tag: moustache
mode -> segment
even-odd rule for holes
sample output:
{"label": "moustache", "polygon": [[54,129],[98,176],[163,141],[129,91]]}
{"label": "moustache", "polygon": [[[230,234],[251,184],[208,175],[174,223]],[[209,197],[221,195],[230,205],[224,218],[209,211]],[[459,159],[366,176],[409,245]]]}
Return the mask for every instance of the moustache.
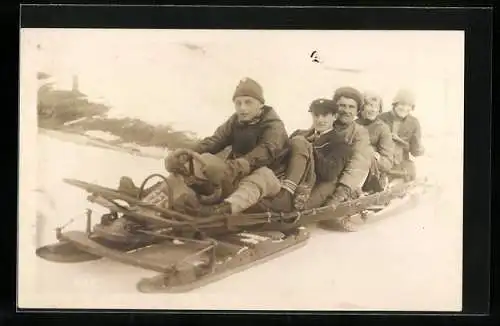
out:
{"label": "moustache", "polygon": [[355,115],[351,112],[347,111],[339,111],[339,115],[342,116],[353,116]]}

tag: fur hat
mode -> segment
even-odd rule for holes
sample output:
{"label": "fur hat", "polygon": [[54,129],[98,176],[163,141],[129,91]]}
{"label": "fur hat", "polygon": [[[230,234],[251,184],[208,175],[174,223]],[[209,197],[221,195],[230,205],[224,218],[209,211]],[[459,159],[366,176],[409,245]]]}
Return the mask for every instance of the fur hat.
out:
{"label": "fur hat", "polygon": [[258,100],[262,103],[264,104],[265,102],[261,85],[251,78],[246,77],[242,79],[241,79],[238,85],[237,86],[233,96],[233,101],[236,97],[241,96],[249,96]]}
{"label": "fur hat", "polygon": [[311,112],[315,114],[325,114],[329,113],[334,114],[337,112],[337,108],[336,104],[333,100],[322,98],[320,98],[315,100],[310,104],[309,108],[309,112]]}
{"label": "fur hat", "polygon": [[358,112],[362,107],[364,102],[363,100],[363,96],[360,91],[352,87],[347,86],[345,87],[341,87],[336,90],[333,96],[333,100],[336,105],[337,101],[342,97],[344,97],[352,99],[356,101],[358,108]]}

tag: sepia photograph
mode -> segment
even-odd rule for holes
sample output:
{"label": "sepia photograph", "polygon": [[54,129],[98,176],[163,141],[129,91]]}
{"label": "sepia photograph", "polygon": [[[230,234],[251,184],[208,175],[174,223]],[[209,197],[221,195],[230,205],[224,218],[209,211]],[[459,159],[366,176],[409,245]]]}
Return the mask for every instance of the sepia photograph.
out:
{"label": "sepia photograph", "polygon": [[464,94],[465,38],[464,31],[402,30],[280,30],[24,28],[20,31],[20,132],[18,246],[18,308],[209,310],[441,311],[456,312],[462,311]]}

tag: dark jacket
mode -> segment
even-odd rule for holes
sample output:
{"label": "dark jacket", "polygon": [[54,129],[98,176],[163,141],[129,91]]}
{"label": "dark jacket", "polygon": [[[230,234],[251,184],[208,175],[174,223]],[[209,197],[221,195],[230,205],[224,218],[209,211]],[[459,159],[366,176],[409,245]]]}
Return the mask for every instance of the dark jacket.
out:
{"label": "dark jacket", "polygon": [[216,130],[213,135],[202,140],[192,149],[199,153],[208,153],[215,154],[223,150],[228,146],[232,146],[228,159],[245,158],[249,162],[252,171],[261,167],[266,166],[272,168],[278,165],[287,151],[288,141],[288,135],[286,130],[284,124],[273,108],[264,105],[262,116],[255,122],[250,124],[239,122],[235,113],[230,117],[220,126]]}
{"label": "dark jacket", "polygon": [[402,119],[396,116],[392,110],[379,115],[379,119],[386,123],[389,127],[392,133],[397,134],[402,141],[395,140],[394,165],[399,165],[402,161],[409,160],[409,154],[415,156],[420,156],[424,154],[424,148],[421,139],[421,127],[419,121],[416,117],[409,115],[406,118]]}
{"label": "dark jacket", "polygon": [[378,119],[371,120],[360,118],[356,122],[363,126],[368,130],[370,141],[370,143],[374,150],[380,154],[380,158],[377,164],[381,171],[386,172],[390,171],[393,165],[394,157],[395,145],[393,140],[391,131],[386,123]]}
{"label": "dark jacket", "polygon": [[345,185],[354,191],[362,186],[370,170],[373,154],[373,149],[370,144],[369,135],[366,128],[355,122],[347,126],[343,125],[338,120],[334,124],[334,133],[338,136],[343,138],[346,143],[351,146],[353,151],[352,156],[339,178],[338,183]]}
{"label": "dark jacket", "polygon": [[301,130],[297,130],[289,137],[302,136],[309,140],[313,144],[314,165],[317,182],[330,181],[336,180],[352,156],[352,147],[345,142],[343,137],[338,136],[333,130],[325,133],[314,139],[314,129]]}

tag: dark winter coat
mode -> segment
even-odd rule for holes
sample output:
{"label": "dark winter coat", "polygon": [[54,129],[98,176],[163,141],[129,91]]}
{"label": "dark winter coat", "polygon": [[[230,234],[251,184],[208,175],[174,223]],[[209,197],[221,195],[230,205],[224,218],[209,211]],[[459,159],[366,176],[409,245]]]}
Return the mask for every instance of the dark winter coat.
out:
{"label": "dark winter coat", "polygon": [[345,126],[337,120],[334,124],[333,132],[338,136],[343,138],[346,143],[352,147],[352,155],[345,168],[341,174],[338,183],[347,186],[353,191],[361,187],[363,184],[370,170],[373,154],[373,149],[370,144],[369,134],[366,128],[355,122]]}
{"label": "dark winter coat", "polygon": [[297,136],[302,136],[309,140],[313,146],[314,162],[315,173],[317,182],[330,181],[336,180],[352,156],[352,147],[345,142],[343,137],[338,136],[333,130],[325,133],[314,139],[314,129],[310,129],[302,130],[298,130],[293,133],[290,138]]}
{"label": "dark winter coat", "polygon": [[371,120],[360,118],[356,122],[363,126],[368,130],[370,141],[370,143],[374,150],[380,154],[380,158],[377,162],[377,166],[381,171],[386,172],[390,171],[393,165],[394,157],[395,145],[393,140],[391,131],[388,125],[379,119]]}
{"label": "dark winter coat", "polygon": [[266,166],[272,168],[278,165],[287,151],[288,141],[288,135],[283,122],[272,107],[268,106],[264,106],[262,115],[255,123],[242,123],[238,121],[236,113],[230,117],[220,126],[216,130],[213,135],[202,140],[192,149],[199,153],[207,153],[216,154],[231,145],[231,152],[228,157],[229,159],[244,158],[250,163],[251,171]]}
{"label": "dark winter coat", "polygon": [[377,117],[388,125],[392,134],[396,134],[403,142],[395,139],[394,165],[398,165],[403,161],[409,160],[409,154],[416,157],[424,154],[424,149],[421,138],[421,127],[419,121],[416,117],[409,115],[406,118],[402,119],[395,115],[392,110],[381,114]]}

